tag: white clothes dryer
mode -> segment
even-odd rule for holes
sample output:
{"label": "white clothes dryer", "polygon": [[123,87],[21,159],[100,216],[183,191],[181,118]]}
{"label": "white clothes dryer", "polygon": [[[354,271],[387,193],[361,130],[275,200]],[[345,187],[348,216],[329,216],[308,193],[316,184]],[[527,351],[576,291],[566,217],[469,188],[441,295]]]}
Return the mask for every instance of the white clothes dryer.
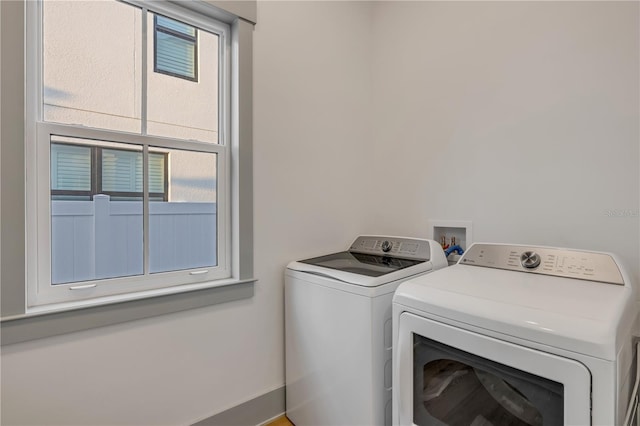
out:
{"label": "white clothes dryer", "polygon": [[473,244],[456,265],[426,276],[414,278],[400,285],[393,300],[394,340],[393,410],[394,424],[403,425],[611,425],[623,423],[633,381],[634,334],[638,311],[629,277],[615,256],[609,254],[556,248],[493,244]]}
{"label": "white clothes dryer", "polygon": [[288,418],[297,426],[316,425],[373,426],[391,424],[392,321],[391,310],[393,293],[402,281],[448,266],[442,247],[433,240],[374,236],[360,236],[347,251],[290,263],[285,274],[286,410]]}

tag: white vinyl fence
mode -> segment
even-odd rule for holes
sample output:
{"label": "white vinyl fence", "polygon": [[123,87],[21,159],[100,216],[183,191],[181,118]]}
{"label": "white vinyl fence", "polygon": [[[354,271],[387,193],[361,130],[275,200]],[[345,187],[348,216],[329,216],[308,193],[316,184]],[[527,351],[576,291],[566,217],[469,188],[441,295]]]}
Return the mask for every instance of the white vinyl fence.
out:
{"label": "white vinyl fence", "polygon": [[[143,274],[143,203],[136,201],[111,201],[109,195],[95,195],[93,201],[79,201],[57,200],[52,201],[51,227],[52,231],[52,280],[54,284]],[[216,204],[196,202],[149,202],[149,268],[151,273],[211,266],[216,265]]]}

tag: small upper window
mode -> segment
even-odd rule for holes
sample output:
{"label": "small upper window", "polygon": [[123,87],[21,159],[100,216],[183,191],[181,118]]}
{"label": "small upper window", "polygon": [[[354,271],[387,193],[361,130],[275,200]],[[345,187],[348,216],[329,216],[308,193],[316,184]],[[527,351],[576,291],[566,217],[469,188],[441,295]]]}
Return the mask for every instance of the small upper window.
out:
{"label": "small upper window", "polygon": [[159,15],[155,15],[154,24],[155,49],[154,66],[154,71],[165,74],[194,81],[198,81],[197,68],[197,32],[196,28],[172,19]]}

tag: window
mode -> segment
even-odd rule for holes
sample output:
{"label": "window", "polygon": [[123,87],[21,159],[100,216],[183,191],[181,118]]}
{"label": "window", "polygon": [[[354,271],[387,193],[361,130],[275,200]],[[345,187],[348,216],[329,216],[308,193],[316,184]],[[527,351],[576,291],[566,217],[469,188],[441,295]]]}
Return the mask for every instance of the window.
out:
{"label": "window", "polygon": [[163,73],[172,76],[183,78],[188,80],[197,81],[197,29],[191,26],[163,16],[157,15],[154,18],[155,55],[154,56],[154,70],[159,73]]}
{"label": "window", "polygon": [[[140,151],[125,149],[116,149],[81,143],[71,138],[55,138],[51,144],[51,194],[53,200],[93,200],[93,196],[100,194],[110,195],[111,199],[130,200],[143,200],[142,156]],[[167,178],[168,164],[168,153],[158,152],[149,152],[149,196],[151,201],[168,201],[168,182]]]}
{"label": "window", "polygon": [[[106,1],[96,2],[45,1],[30,5],[40,38],[34,41],[33,66],[40,71],[27,80],[30,123],[26,135],[35,159],[28,172],[36,175],[35,192],[27,201],[38,208],[28,209],[28,229],[38,230],[28,235],[28,306],[33,307],[189,286],[208,285],[231,277],[230,230],[231,201],[230,98],[230,26],[164,3]],[[168,79],[165,74],[181,77]]]}

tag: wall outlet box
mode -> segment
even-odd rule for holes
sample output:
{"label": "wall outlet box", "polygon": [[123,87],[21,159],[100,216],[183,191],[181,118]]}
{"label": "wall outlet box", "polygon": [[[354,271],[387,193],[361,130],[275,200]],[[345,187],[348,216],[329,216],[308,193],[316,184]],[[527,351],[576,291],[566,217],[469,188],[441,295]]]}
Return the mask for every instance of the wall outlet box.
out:
{"label": "wall outlet box", "polygon": [[[472,243],[472,221],[436,220],[429,220],[430,232],[429,237],[439,243],[449,246],[452,242],[452,237],[456,245],[459,245],[465,252]],[[447,259],[450,265],[457,262],[461,256],[455,253],[451,253]]]}

